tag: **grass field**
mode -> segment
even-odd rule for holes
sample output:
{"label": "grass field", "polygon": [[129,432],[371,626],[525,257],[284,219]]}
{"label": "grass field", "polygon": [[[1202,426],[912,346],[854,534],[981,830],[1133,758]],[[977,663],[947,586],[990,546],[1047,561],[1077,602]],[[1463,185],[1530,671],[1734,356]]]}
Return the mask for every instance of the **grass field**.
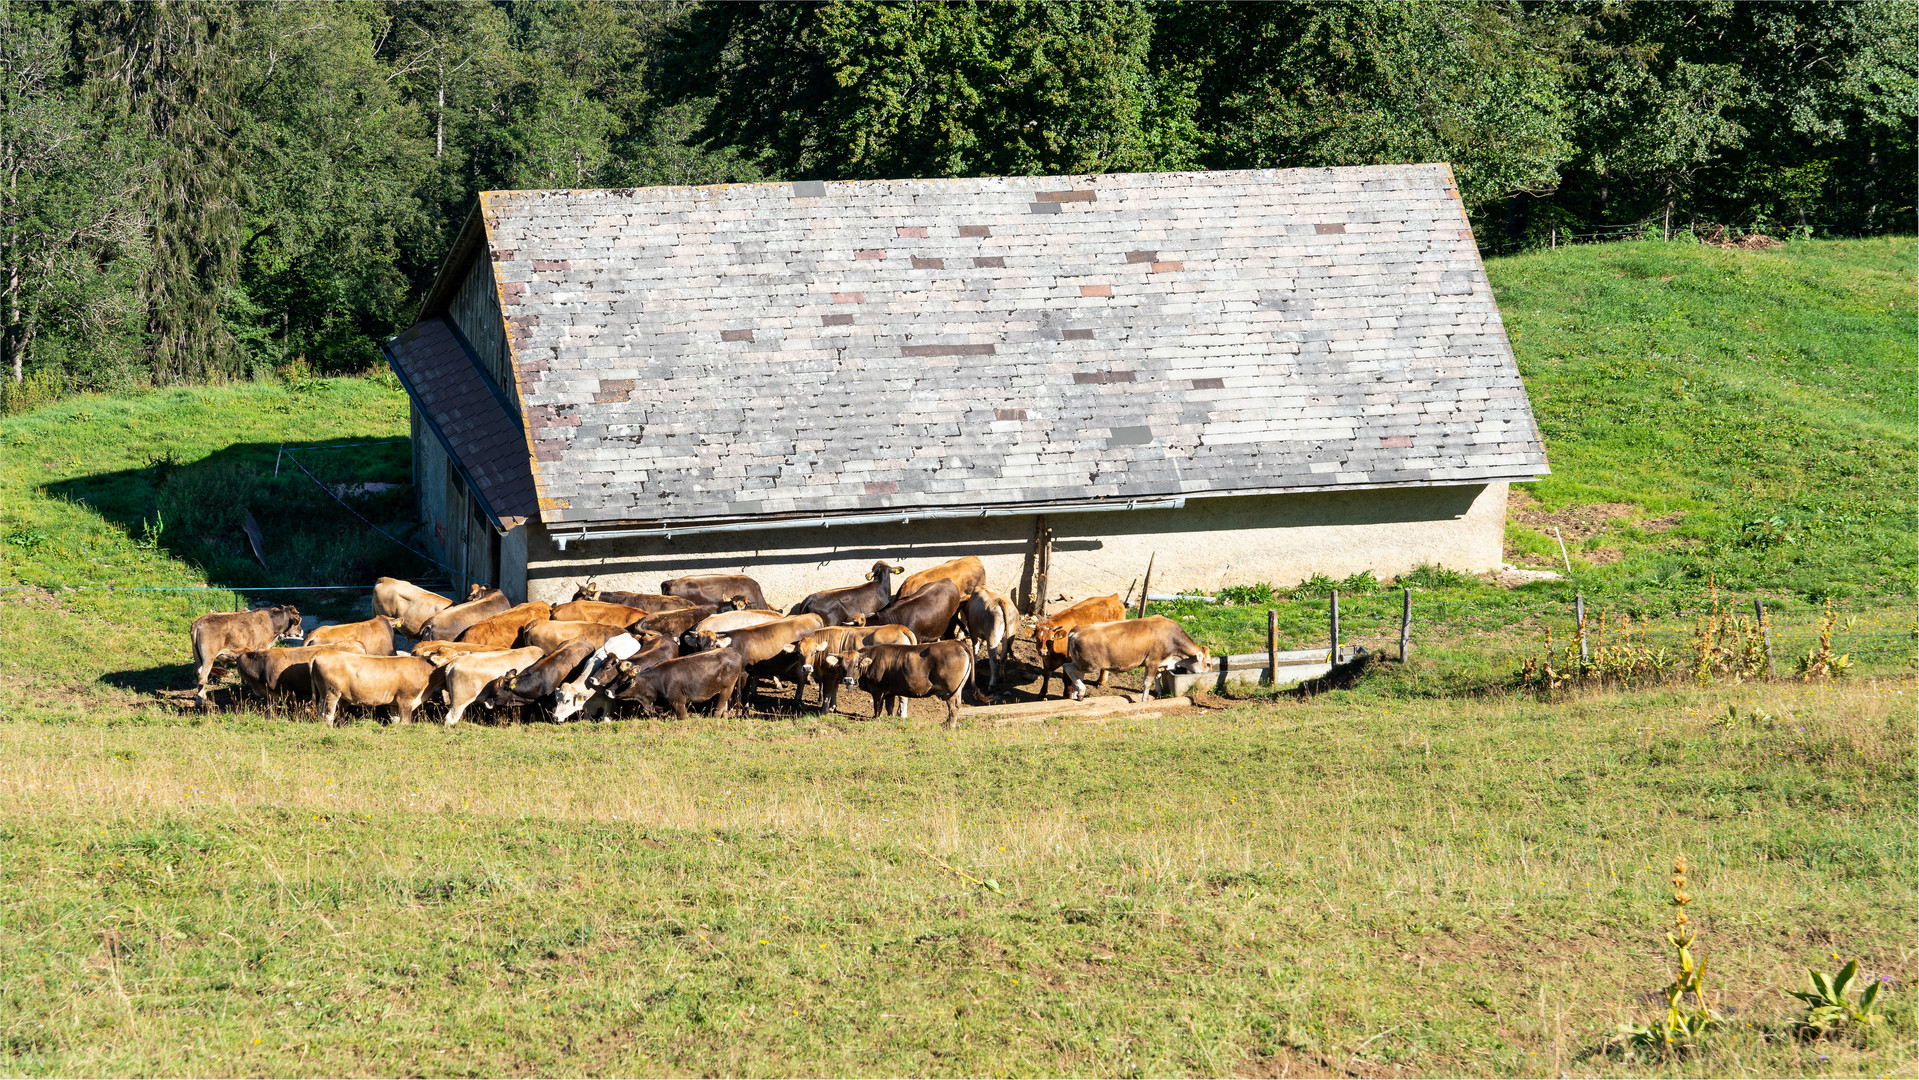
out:
{"label": "grass field", "polygon": [[[433,574],[282,462],[280,447],[331,446],[297,454],[327,485],[406,481],[408,458],[406,438],[405,398],[389,379],[306,380],[79,398],[0,420],[0,794],[0,1074],[878,1073],[1871,1075],[1915,1075],[1915,838],[1914,241],[1900,238],[1737,252],[1655,243],[1566,250],[1488,262],[1556,471],[1516,500],[1509,558],[1545,566],[1554,524],[1573,547],[1573,578],[1509,591],[1434,570],[1417,577],[1415,662],[1307,703],[1266,697],[1154,719],[933,730],[930,722],[819,717],[619,724],[324,729],[283,716],[178,713],[155,694],[186,679],[185,626],[195,613],[269,596],[343,615],[363,593],[275,593],[278,586],[362,584],[378,573]],[[1831,598],[1857,674],[1832,684],[1682,685],[1541,699],[1513,690],[1513,674],[1551,627],[1564,643],[1573,593],[1679,646],[1711,584],[1773,610],[1785,669]],[[1627,1062],[1604,1043],[1617,1024],[1663,1010],[1666,866],[1687,853],[1710,988],[1729,1022],[1693,1055]],[[1887,985],[1887,1024],[1859,1041],[1795,1038],[1789,990],[1853,957]],[[1168,605],[1215,648],[1263,648],[1266,608],[1279,610],[1284,645],[1323,640],[1325,581],[1242,606]],[[1346,639],[1378,644],[1396,633],[1398,588],[1340,582]],[[405,539],[407,493],[346,496],[356,510]],[[243,505],[264,533],[263,566],[239,531]]]}

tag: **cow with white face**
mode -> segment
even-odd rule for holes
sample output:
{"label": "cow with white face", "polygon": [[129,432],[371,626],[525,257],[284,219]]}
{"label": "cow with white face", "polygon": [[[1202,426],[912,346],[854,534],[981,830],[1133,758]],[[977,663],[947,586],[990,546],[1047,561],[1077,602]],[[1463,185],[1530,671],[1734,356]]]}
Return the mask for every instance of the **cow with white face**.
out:
{"label": "cow with white face", "polygon": [[677,643],[665,635],[643,633],[637,637],[631,633],[624,633],[611,638],[587,659],[576,678],[560,686],[553,713],[554,722],[562,723],[584,713],[590,718],[597,718],[604,714],[610,703],[601,688],[603,666],[634,658],[662,654],[654,658],[654,662],[677,655]]}

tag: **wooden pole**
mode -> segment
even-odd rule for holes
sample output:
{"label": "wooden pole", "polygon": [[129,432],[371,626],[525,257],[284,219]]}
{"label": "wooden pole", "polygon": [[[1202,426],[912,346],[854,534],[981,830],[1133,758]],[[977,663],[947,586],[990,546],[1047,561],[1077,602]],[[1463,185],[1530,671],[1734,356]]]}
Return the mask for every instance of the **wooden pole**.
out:
{"label": "wooden pole", "polygon": [[1762,634],[1768,670],[1769,679],[1777,679],[1771,630],[1761,598],[1754,598],[1754,605],[1755,615]]}
{"label": "wooden pole", "polygon": [[1399,657],[1402,664],[1408,661],[1410,650],[1410,630],[1412,618],[1412,602],[1410,589],[1406,587],[1403,591],[1402,621],[1400,630],[1399,647]]}
{"label": "wooden pole", "polygon": [[1340,643],[1339,596],[1338,589],[1333,589],[1330,595],[1330,638],[1331,644],[1329,658],[1329,662],[1336,665],[1339,661],[1338,655]]}
{"label": "wooden pole", "polygon": [[1037,596],[1033,607],[1036,617],[1044,618],[1048,596],[1048,582],[1050,567],[1050,555],[1051,539],[1050,530],[1045,515],[1039,515],[1037,528],[1038,562],[1036,577]]}
{"label": "wooden pole", "polygon": [[1576,593],[1575,604],[1575,615],[1580,661],[1584,666],[1589,660],[1585,610],[1583,600],[1583,593]]}
{"label": "wooden pole", "polygon": [[1268,685],[1276,685],[1277,677],[1277,611],[1269,608],[1267,625]]}
{"label": "wooden pole", "polygon": [[1156,557],[1156,550],[1149,558],[1149,564],[1144,577],[1137,611],[1136,618],[1144,618],[1147,596],[1150,590],[1151,575]]}

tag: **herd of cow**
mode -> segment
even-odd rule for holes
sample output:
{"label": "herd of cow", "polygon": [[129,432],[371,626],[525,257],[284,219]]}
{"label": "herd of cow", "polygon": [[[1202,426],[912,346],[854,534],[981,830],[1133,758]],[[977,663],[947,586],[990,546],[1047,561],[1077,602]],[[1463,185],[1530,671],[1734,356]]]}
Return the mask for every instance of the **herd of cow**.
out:
{"label": "herd of cow", "polygon": [[[943,698],[949,728],[964,692],[977,688],[979,662],[987,663],[989,687],[998,684],[1020,624],[1015,605],[985,585],[982,561],[969,555],[892,582],[905,568],[878,561],[862,584],[811,593],[783,615],[767,603],[757,582],[741,574],[682,577],[664,581],[658,594],[603,591],[589,579],[570,602],[513,604],[501,590],[478,586],[460,603],[391,577],[377,580],[371,620],[316,628],[300,640],[301,616],[293,605],[207,614],[191,625],[198,702],[204,707],[215,664],[229,659],[248,690],[311,699],[332,727],[340,705],[391,706],[402,723],[427,701],[445,700],[445,724],[457,724],[468,710],[542,706],[555,721],[602,716],[629,706],[651,716],[666,708],[683,720],[689,706],[711,702],[716,715],[727,716],[762,681],[817,687],[822,708],[836,709],[840,687],[860,687],[873,697],[876,715],[907,715],[907,698]],[[1064,693],[1080,699],[1089,676],[1104,684],[1107,672],[1140,667],[1148,695],[1155,673],[1207,663],[1208,653],[1168,618],[1127,619],[1118,595],[1083,600],[1038,623],[1032,632],[1042,667],[1041,698],[1058,670]],[[417,641],[406,654],[395,649],[395,632]]]}

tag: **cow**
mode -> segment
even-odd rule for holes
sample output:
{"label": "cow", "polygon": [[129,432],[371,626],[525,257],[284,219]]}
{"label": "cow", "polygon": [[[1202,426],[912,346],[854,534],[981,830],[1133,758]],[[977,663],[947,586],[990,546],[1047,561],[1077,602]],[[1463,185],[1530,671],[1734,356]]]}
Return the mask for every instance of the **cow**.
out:
{"label": "cow", "polygon": [[714,605],[702,605],[650,615],[630,629],[662,634],[677,639],[707,618],[720,613],[720,609]]}
{"label": "cow", "polygon": [[868,622],[877,625],[902,625],[911,628],[920,642],[936,641],[946,637],[962,604],[960,592],[949,580],[936,579],[915,592],[903,595],[888,606],[869,618]]}
{"label": "cow", "polygon": [[297,638],[302,619],[297,608],[291,605],[256,608],[239,612],[212,612],[195,619],[189,629],[197,690],[196,699],[203,708],[208,705],[207,691],[210,673],[219,659],[242,652],[267,649],[282,638]]}
{"label": "cow", "polygon": [[773,610],[765,600],[759,583],[752,578],[742,575],[700,575],[669,579],[661,582],[660,593],[683,598],[694,604],[719,604],[738,597],[745,608]]}
{"label": "cow", "polygon": [[410,651],[411,655],[432,661],[437,664],[443,664],[455,658],[467,655],[504,651],[504,649],[476,643],[435,640],[428,640],[417,643]]}
{"label": "cow", "polygon": [[781,677],[790,678],[802,688],[809,681],[818,684],[822,708],[836,709],[840,680],[838,654],[878,644],[917,644],[918,640],[911,630],[903,626],[884,625],[871,627],[826,627],[798,640],[785,650],[791,666],[776,672]]}
{"label": "cow", "polygon": [[874,697],[876,717],[891,713],[906,718],[908,697],[940,696],[946,703],[946,717],[942,725],[951,729],[956,720],[956,711],[966,687],[972,682],[974,662],[971,650],[961,641],[939,641],[914,645],[876,645],[838,655],[844,683],[857,685]]}
{"label": "cow", "polygon": [[1011,659],[1011,646],[1019,625],[1018,610],[1009,599],[982,585],[963,602],[959,613],[960,623],[973,647],[976,658],[980,656],[982,648],[990,661],[989,686],[998,686],[1004,665]]}
{"label": "cow", "polygon": [[577,587],[573,600],[595,601],[639,608],[650,613],[659,613],[696,605],[694,601],[671,595],[600,590],[594,578]]}
{"label": "cow", "polygon": [[422,637],[422,626],[429,618],[453,604],[449,598],[422,589],[406,581],[389,577],[381,577],[376,580],[373,591],[373,614],[387,616],[398,620],[398,628],[409,637]]}
{"label": "cow", "polygon": [[308,664],[317,653],[330,651],[359,652],[358,644],[353,642],[339,642],[328,644],[255,650],[240,653],[235,659],[234,666],[244,685],[266,697],[283,694],[308,699],[312,698],[312,685]]}
{"label": "cow", "polygon": [[554,722],[563,723],[584,711],[594,715],[608,704],[603,684],[615,676],[619,662],[630,660],[640,670],[678,655],[677,638],[658,634],[643,634],[643,639],[628,633],[611,638],[581,666],[579,676],[559,687],[553,712]]}
{"label": "cow", "polygon": [[550,620],[553,608],[549,604],[537,601],[515,606],[469,627],[459,635],[458,642],[482,644],[502,649],[511,648],[519,638],[523,629],[530,624]]}
{"label": "cow", "polygon": [[587,600],[574,600],[552,608],[551,618],[555,621],[590,621],[614,625],[624,629],[633,625],[652,614],[644,609],[618,604]]}
{"label": "cow", "polygon": [[443,666],[442,673],[449,708],[444,723],[450,727],[458,723],[489,683],[507,672],[537,663],[542,655],[537,649],[529,647],[498,652],[471,654],[454,658]]}
{"label": "cow", "polygon": [[568,642],[558,650],[545,656],[523,669],[510,669],[489,682],[479,696],[480,703],[489,710],[537,703],[556,694],[561,684],[573,679],[587,660],[604,642],[593,642],[590,638],[580,637]]}
{"label": "cow", "polygon": [[370,619],[358,622],[317,627],[305,637],[303,644],[307,646],[349,642],[357,645],[363,654],[377,656],[394,655],[394,632],[398,619],[389,616],[377,615]]}
{"label": "cow", "polygon": [[909,575],[899,584],[896,596],[907,597],[934,581],[943,580],[951,582],[963,598],[984,586],[985,569],[981,560],[975,556],[965,556]]}
{"label": "cow", "polygon": [[676,719],[684,721],[687,716],[687,706],[711,700],[715,705],[715,716],[725,717],[743,673],[740,653],[730,648],[722,647],[662,661],[649,668],[628,670],[633,661],[622,662],[622,680],[615,696],[617,700],[636,702],[645,714],[655,714],[662,703],[671,709]]}
{"label": "cow", "polygon": [[868,575],[866,584],[826,590],[811,594],[795,605],[790,615],[816,614],[822,617],[827,625],[859,625],[892,602],[891,575],[903,573],[903,568],[881,561],[874,564]]}
{"label": "cow", "polygon": [[786,646],[822,628],[824,623],[820,616],[808,614],[783,618],[770,622],[718,634],[710,631],[695,630],[682,640],[682,651],[688,653],[703,652],[718,648],[730,648],[739,653],[747,676],[739,682],[742,699],[753,675],[777,677],[776,671],[756,666],[776,659],[784,652]]}
{"label": "cow", "polygon": [[513,605],[504,593],[496,589],[484,589],[476,586],[476,594],[466,601],[444,609],[425,621],[418,636],[431,640],[457,640],[466,629],[477,623],[509,610]]}
{"label": "cow", "polygon": [[591,649],[597,649],[613,637],[626,632],[622,627],[598,622],[556,620],[530,624],[523,632],[519,644],[539,648],[548,655],[558,651],[573,640],[580,639],[591,641]]}
{"label": "cow", "polygon": [[399,722],[411,723],[413,713],[427,697],[443,687],[442,668],[426,660],[411,656],[370,657],[352,653],[327,651],[315,656],[309,663],[314,692],[327,727],[337,727],[337,711],[341,702],[364,706],[392,705]]}
{"label": "cow", "polygon": [[776,612],[749,609],[719,612],[702,620],[691,628],[691,632],[727,633],[731,631],[773,622],[783,618]]}
{"label": "cow", "polygon": [[1194,642],[1174,620],[1160,615],[1146,618],[1085,624],[1069,631],[1067,650],[1069,659],[1061,674],[1068,693],[1075,701],[1084,697],[1086,674],[1142,668],[1143,696],[1150,700],[1157,672],[1177,669],[1196,670],[1211,661],[1208,650]]}
{"label": "cow", "polygon": [[[1125,619],[1125,609],[1117,593],[1107,596],[1088,598],[1070,606],[1054,615],[1039,621],[1033,632],[1042,670],[1040,697],[1044,698],[1053,672],[1067,663],[1066,640],[1069,631],[1077,626],[1100,622],[1119,621]],[[1099,685],[1106,684],[1102,673]]]}

